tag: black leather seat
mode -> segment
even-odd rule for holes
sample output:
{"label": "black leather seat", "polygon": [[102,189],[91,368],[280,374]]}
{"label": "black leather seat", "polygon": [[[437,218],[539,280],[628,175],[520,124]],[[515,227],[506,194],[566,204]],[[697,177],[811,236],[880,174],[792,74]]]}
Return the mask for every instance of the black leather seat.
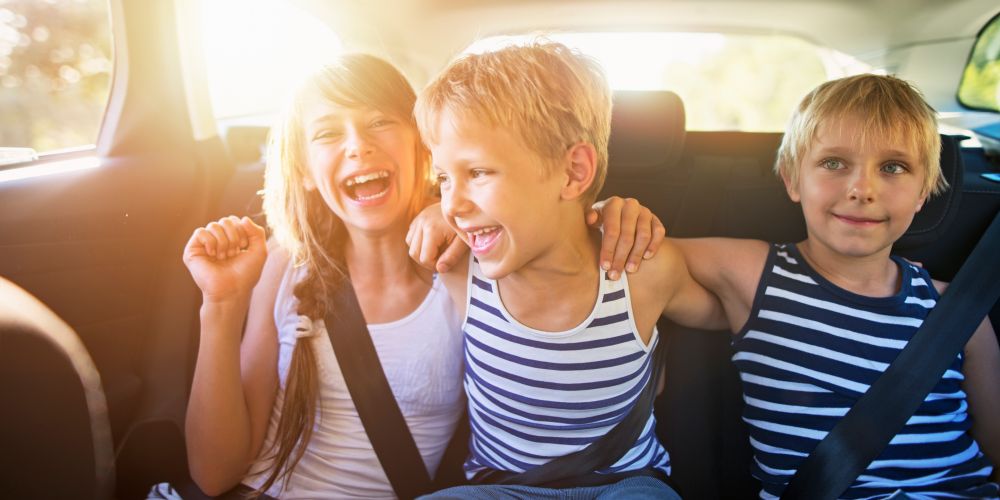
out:
{"label": "black leather seat", "polygon": [[34,297],[5,279],[0,278],[0,399],[3,409],[0,416],[0,496],[13,499],[52,498],[111,498],[114,493],[114,454],[105,398],[98,373],[84,346],[71,328]]}

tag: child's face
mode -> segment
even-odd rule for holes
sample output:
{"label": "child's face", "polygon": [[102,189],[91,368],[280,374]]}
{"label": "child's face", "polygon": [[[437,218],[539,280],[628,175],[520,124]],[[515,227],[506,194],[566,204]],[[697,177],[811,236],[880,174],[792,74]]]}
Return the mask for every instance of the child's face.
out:
{"label": "child's face", "polygon": [[860,122],[852,117],[828,121],[819,128],[816,139],[800,162],[797,185],[785,179],[786,188],[792,200],[801,203],[806,222],[809,239],[843,256],[862,257],[890,251],[892,245],[908,228],[916,212],[920,210],[926,198],[923,187],[926,170],[912,146],[901,142],[875,139],[863,147],[858,144]]}
{"label": "child's face", "polygon": [[406,212],[412,199],[416,174],[417,131],[406,122],[375,109],[346,109],[319,97],[311,100],[304,115],[303,129],[308,170],[305,186],[308,190],[318,190],[332,211],[348,225],[362,230],[379,232],[394,225],[405,224]]}
{"label": "child's face", "polygon": [[437,143],[430,145],[435,173],[441,186],[442,210],[446,220],[470,247],[488,278],[498,279],[520,269],[542,254],[558,236],[561,185],[566,176],[557,172],[547,173],[548,163],[525,145],[523,140],[505,130],[489,128],[476,120],[459,118],[448,111],[438,118]]}

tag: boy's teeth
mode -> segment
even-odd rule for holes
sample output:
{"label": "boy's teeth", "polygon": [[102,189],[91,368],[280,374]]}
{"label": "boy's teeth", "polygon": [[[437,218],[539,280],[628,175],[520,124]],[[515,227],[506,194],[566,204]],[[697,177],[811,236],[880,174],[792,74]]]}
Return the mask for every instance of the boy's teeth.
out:
{"label": "boy's teeth", "polygon": [[498,229],[495,227],[491,227],[489,228],[485,228],[474,231],[468,233],[472,236],[477,236],[489,233],[494,231]]}

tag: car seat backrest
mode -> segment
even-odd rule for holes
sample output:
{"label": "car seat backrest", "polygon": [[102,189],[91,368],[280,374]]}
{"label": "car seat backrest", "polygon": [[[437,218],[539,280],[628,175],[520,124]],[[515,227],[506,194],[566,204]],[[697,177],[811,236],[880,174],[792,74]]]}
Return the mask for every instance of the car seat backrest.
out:
{"label": "car seat backrest", "polygon": [[86,349],[73,330],[39,301],[9,281],[0,277],[0,399],[4,408],[0,415],[0,481],[4,498],[111,498],[114,492],[114,454],[105,398],[98,373]]}

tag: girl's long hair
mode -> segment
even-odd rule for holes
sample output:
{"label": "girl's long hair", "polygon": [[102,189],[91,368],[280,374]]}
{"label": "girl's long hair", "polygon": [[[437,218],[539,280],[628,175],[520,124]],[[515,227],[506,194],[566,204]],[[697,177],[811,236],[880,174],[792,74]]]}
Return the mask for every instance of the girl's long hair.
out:
{"label": "girl's long hair", "polygon": [[[305,189],[305,181],[309,176],[303,120],[307,97],[317,95],[340,107],[375,109],[398,118],[416,130],[412,112],[416,96],[405,77],[388,62],[367,54],[352,54],[342,56],[310,75],[297,90],[270,134],[263,194],[263,204],[268,226],[278,244],[289,253],[293,266],[305,266],[305,276],[293,289],[298,303],[297,312],[315,322],[325,316],[329,300],[348,277],[344,251],[347,233],[344,223],[331,210],[317,191]],[[266,480],[256,493],[264,493],[279,479],[285,484],[301,459],[310,440],[315,422],[319,394],[318,365],[312,337],[298,339],[293,351],[277,431],[265,456],[272,461]],[[415,184],[408,214],[411,220],[427,203],[430,192],[429,153],[418,139]],[[332,331],[337,325],[325,325]]]}

